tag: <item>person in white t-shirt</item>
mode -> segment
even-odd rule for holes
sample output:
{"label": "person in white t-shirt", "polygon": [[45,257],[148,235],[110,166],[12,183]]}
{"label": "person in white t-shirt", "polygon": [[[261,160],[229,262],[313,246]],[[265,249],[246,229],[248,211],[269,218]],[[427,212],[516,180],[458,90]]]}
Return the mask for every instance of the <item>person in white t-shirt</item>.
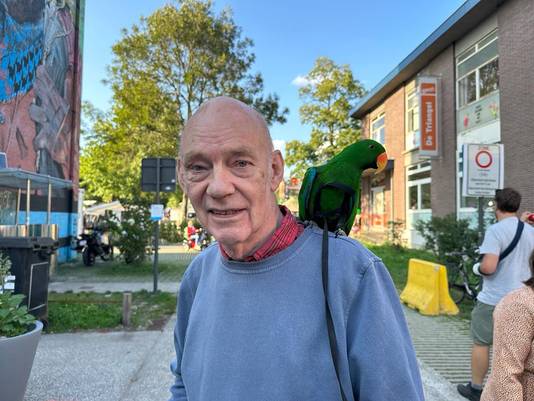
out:
{"label": "person in white t-shirt", "polygon": [[495,214],[498,222],[490,226],[485,233],[484,239],[479,251],[483,256],[478,272],[483,276],[483,287],[477,298],[477,302],[472,312],[471,327],[471,333],[473,340],[471,364],[472,381],[466,384],[459,384],[457,388],[459,393],[464,397],[473,401],[480,400],[483,381],[489,367],[489,348],[493,340],[493,311],[498,302],[510,292],[521,287],[530,276],[529,263],[529,258],[534,249],[534,228],[528,224],[524,224],[519,240],[511,253],[499,262],[499,256],[508,248],[516,233],[520,220],[517,216],[521,201],[521,194],[512,188],[505,188],[497,191],[495,197],[496,207]]}

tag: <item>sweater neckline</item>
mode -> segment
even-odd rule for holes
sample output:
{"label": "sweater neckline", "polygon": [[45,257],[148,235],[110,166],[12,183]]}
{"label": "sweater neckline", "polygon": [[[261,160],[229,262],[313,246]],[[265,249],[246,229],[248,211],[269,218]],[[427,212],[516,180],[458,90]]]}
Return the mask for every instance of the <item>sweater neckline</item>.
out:
{"label": "sweater neckline", "polygon": [[272,270],[284,265],[298,254],[299,249],[305,244],[312,234],[314,230],[313,225],[308,225],[298,237],[290,246],[275,254],[259,261],[247,262],[231,260],[225,259],[219,251],[219,259],[223,268],[229,272],[233,273],[246,274],[260,273]]}

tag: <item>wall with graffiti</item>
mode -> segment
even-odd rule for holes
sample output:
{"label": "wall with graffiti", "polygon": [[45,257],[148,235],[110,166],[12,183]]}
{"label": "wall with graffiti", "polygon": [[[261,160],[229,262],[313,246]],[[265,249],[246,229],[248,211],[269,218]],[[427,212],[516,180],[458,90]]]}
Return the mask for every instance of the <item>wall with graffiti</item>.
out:
{"label": "wall with graffiti", "polygon": [[78,181],[80,108],[83,24],[84,0],[0,0],[0,152],[6,152],[8,166],[70,180],[77,186]]}

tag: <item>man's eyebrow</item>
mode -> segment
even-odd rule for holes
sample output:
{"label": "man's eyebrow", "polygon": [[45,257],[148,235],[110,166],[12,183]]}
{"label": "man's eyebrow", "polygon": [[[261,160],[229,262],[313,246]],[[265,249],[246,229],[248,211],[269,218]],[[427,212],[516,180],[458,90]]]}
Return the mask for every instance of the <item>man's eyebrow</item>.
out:
{"label": "man's eyebrow", "polygon": [[246,147],[242,147],[244,148],[237,149],[229,153],[234,157],[238,157],[242,156],[251,157],[255,154],[254,153],[253,149]]}
{"label": "man's eyebrow", "polygon": [[[233,150],[229,150],[223,154],[223,157],[253,157],[255,153],[253,148],[247,147],[249,146],[244,146]],[[195,151],[190,151],[185,153],[182,158],[183,163],[186,163],[192,160],[206,160],[210,158],[202,152],[197,150],[193,150]]]}
{"label": "man's eyebrow", "polygon": [[181,158],[184,163],[194,159],[200,159],[205,158],[202,154],[201,152],[195,151],[190,151],[184,154],[183,154]]}

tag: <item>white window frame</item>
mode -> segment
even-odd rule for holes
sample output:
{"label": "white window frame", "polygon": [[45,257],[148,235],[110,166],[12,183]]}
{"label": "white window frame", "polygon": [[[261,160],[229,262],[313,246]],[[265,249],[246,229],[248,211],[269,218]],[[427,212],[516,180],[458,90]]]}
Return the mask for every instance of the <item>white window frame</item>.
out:
{"label": "white window frame", "polygon": [[[456,57],[456,71],[457,75],[456,80],[456,109],[459,110],[499,91],[499,84],[497,89],[481,97],[480,94],[480,69],[499,58],[499,54],[472,69],[460,76],[458,73],[458,69],[459,65],[475,55],[494,42],[499,40],[498,30],[494,30],[483,37],[472,46],[471,46]],[[460,106],[460,81],[472,73],[475,72],[475,99]],[[488,39],[491,35],[495,35],[495,37],[485,43],[481,43]]]}
{"label": "white window frame", "polygon": [[[406,125],[405,146],[405,150],[411,150],[419,148],[420,144],[419,110],[418,95],[417,88],[414,88],[408,92],[406,96],[405,105],[406,113],[405,117]],[[417,121],[417,129],[415,129],[409,125],[409,116],[411,112],[413,114],[412,118],[413,126]],[[413,100],[412,107],[409,106],[410,100],[414,99]],[[415,112],[417,112],[417,118],[415,118]]]}
{"label": "white window frame", "polygon": [[[381,113],[371,121],[371,139],[375,140],[383,145],[385,145],[385,139],[386,141],[385,134],[386,136],[385,127],[385,113]],[[381,119],[383,120],[382,124],[377,128],[375,128],[375,124]]]}
{"label": "white window frame", "polygon": [[[423,162],[412,166],[408,166],[406,172],[406,203],[407,211],[412,212],[410,213],[428,212],[432,210],[431,208],[422,208],[422,196],[421,185],[426,184],[431,184],[431,177],[427,177],[415,180],[410,181],[408,176],[412,175],[427,171],[431,171],[431,166],[430,162]],[[410,209],[410,187],[414,187],[417,186],[417,209]]]}

